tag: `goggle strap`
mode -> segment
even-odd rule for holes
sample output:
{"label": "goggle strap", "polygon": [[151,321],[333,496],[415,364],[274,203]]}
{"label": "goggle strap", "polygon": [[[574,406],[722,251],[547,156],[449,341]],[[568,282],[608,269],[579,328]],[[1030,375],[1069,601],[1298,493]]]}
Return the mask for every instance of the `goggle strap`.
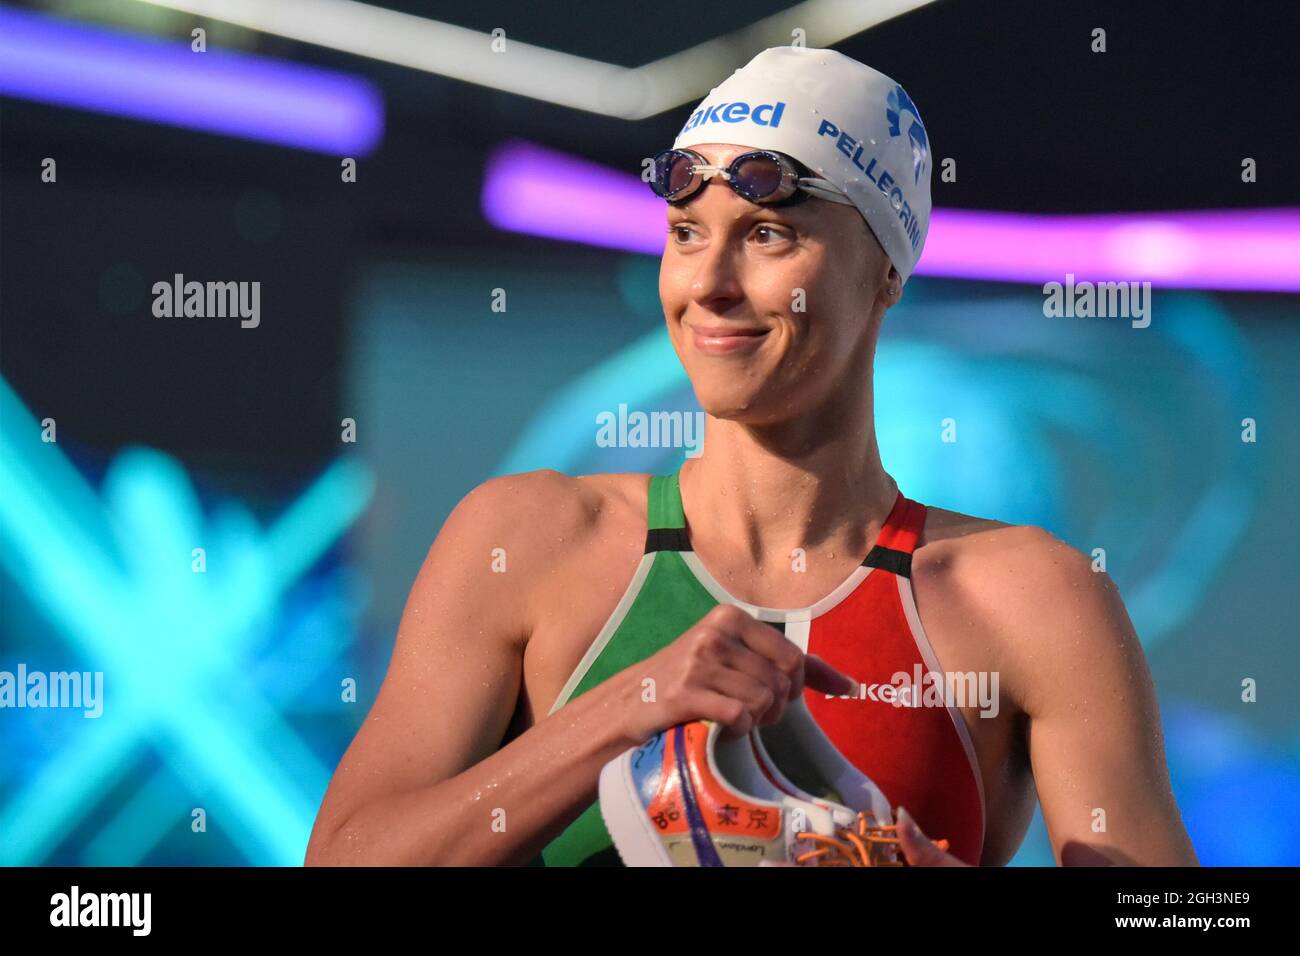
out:
{"label": "goggle strap", "polygon": [[796,184],[801,188],[822,198],[842,204],[854,205],[853,200],[845,195],[829,181],[823,179],[811,177],[800,177]]}

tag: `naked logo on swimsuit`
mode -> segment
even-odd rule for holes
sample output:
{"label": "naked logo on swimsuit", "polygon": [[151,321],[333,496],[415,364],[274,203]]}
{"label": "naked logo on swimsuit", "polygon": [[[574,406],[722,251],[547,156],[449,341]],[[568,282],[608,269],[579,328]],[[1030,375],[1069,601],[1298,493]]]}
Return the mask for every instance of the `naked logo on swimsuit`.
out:
{"label": "naked logo on swimsuit", "polygon": [[827,699],[837,696],[841,699],[867,700],[899,707],[978,707],[981,717],[989,718],[996,717],[999,711],[998,695],[999,672],[952,672],[924,671],[918,662],[910,673],[899,671],[892,675],[888,683],[859,684],[859,692],[855,695],[825,695]]}

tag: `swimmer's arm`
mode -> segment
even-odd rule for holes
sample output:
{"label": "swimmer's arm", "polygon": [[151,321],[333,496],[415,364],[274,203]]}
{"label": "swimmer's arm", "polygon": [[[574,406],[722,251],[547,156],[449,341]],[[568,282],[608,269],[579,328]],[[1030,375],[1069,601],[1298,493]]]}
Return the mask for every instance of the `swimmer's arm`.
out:
{"label": "swimmer's arm", "polygon": [[1056,859],[1062,865],[1200,865],[1179,813],[1169,778],[1157,700],[1143,650],[1114,583],[1107,574],[1094,572],[1087,557],[1034,528],[1035,542],[1014,552],[1011,580],[1023,583],[1011,621],[1023,671],[1020,678],[1023,706],[1029,717],[1029,753],[1042,811]]}
{"label": "swimmer's arm", "polygon": [[[525,582],[539,546],[537,529],[566,531],[564,502],[556,486],[567,478],[551,472],[493,479],[473,491],[452,512],[429,553],[407,600],[389,669],[374,706],[336,770],[319,813],[306,854],[307,865],[490,865],[526,863],[595,798],[598,773],[605,763],[636,743],[621,738],[618,676],[574,700],[499,750],[520,690],[524,644],[531,627]],[[507,572],[492,570],[493,548],[504,548]]]}

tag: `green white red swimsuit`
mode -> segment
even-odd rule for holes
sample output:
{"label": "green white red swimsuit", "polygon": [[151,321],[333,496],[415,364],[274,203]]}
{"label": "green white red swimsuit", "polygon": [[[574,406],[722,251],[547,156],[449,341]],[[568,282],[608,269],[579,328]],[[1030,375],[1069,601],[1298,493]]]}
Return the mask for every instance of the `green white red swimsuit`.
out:
{"label": "green white red swimsuit", "polygon": [[[677,474],[651,477],[648,501],[648,532],[644,555],[622,599],[562,689],[549,713],[615,674],[663,649],[719,603],[735,604],[782,631],[788,639],[866,685],[889,684],[895,673],[940,672],[940,666],[918,618],[910,580],[911,558],[925,521],[926,507],[899,495],[871,552],[849,578],[817,604],[796,610],[757,607],[732,598],[695,557],[687,535]],[[951,852],[972,865],[979,862],[984,836],[984,793],[973,744],[960,712],[954,706],[901,706],[873,697],[827,699],[823,692],[804,691],[810,713],[841,752],[882,789],[893,807],[905,806],[930,837],[949,839]],[[543,850],[539,863],[549,866],[619,864],[595,802]]]}

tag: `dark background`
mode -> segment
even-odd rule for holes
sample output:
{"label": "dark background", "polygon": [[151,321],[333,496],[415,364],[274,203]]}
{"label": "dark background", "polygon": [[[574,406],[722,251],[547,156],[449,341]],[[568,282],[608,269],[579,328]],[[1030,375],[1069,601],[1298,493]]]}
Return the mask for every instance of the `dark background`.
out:
{"label": "dark background", "polygon": [[[382,86],[387,112],[384,144],[361,164],[357,183],[341,189],[336,158],[7,99],[0,104],[0,291],[4,313],[0,371],[45,414],[76,417],[100,451],[142,440],[208,467],[248,461],[286,476],[334,450],[344,301],[359,264],[372,257],[427,260],[447,248],[494,254],[530,248],[534,240],[502,233],[484,222],[477,203],[485,150],[505,138],[522,137],[628,171],[672,140],[691,104],[638,123],[612,119],[229,27],[244,49],[368,75]],[[934,206],[1038,212],[1081,212],[1279,206],[1300,203],[1296,3],[1155,3],[953,2],[933,3],[834,46],[902,81],[924,113],[935,156],[957,158],[958,182],[933,181]],[[428,3],[390,0],[386,6],[567,51],[634,67],[782,9],[781,2],[718,3]],[[149,302],[148,284],[177,270],[195,278],[276,276],[263,286],[263,309],[286,317],[251,337],[234,326],[204,329],[202,348],[175,347],[193,328],[118,321],[102,307],[106,284],[127,302]],[[45,155],[59,158],[59,188],[42,189],[38,165]],[[1258,182],[1242,184],[1239,163],[1248,155],[1258,162]],[[176,14],[173,35],[184,40],[198,19]],[[1108,53],[1089,52],[1094,27],[1106,29]],[[110,5],[68,4],[79,13],[107,15]],[[132,369],[129,389],[119,379],[122,368]],[[125,262],[126,276],[105,271]]]}

